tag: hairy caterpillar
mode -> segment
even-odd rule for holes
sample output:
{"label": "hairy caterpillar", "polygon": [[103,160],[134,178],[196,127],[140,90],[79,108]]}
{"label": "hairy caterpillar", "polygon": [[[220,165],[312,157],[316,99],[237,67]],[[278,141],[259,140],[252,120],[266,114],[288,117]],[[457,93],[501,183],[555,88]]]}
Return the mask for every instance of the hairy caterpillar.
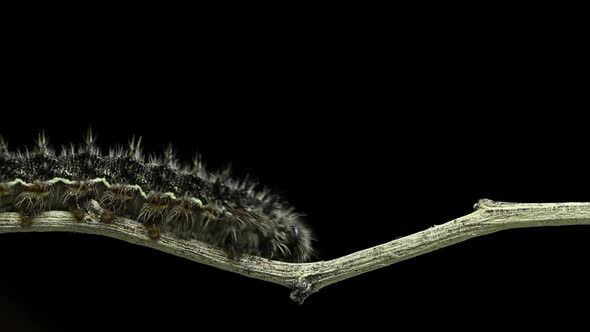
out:
{"label": "hairy caterpillar", "polygon": [[33,151],[10,151],[0,135],[0,211],[15,211],[20,214],[22,226],[30,225],[39,213],[50,210],[68,210],[80,222],[88,212],[97,216],[104,223],[116,222],[117,217],[126,217],[137,221],[146,227],[151,238],[156,241],[162,232],[183,239],[195,239],[221,247],[231,257],[244,253],[290,262],[306,262],[314,255],[311,230],[303,223],[300,215],[279,197],[265,189],[259,191],[256,183],[247,179],[237,180],[230,177],[229,171],[217,172],[207,171],[199,155],[194,158],[192,166],[180,165],[174,150],[170,145],[161,157],[152,156],[145,158],[142,152],[141,139],[131,138],[128,148],[118,147],[112,148],[104,155],[96,144],[96,136],[89,130],[82,144],[65,146],[58,155],[49,145],[44,132],[40,133]]}

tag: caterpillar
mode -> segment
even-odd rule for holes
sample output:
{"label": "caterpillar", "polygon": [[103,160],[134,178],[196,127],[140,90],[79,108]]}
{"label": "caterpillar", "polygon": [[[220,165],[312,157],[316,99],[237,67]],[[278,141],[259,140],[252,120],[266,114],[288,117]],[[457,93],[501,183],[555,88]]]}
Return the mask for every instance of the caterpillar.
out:
{"label": "caterpillar", "polygon": [[244,253],[287,262],[307,262],[314,256],[312,230],[302,221],[302,215],[281,198],[248,178],[238,179],[231,177],[229,170],[211,172],[207,170],[201,156],[197,153],[191,165],[183,165],[176,156],[176,152],[171,145],[166,148],[162,156],[151,155],[147,158],[142,151],[142,138],[133,136],[126,147],[118,146],[111,148],[104,154],[96,143],[96,135],[89,129],[82,143],[63,146],[59,154],[52,148],[44,131],[40,132],[32,150],[10,151],[4,139],[0,135],[0,212],[19,212],[22,227],[30,226],[39,213],[50,210],[62,210],[71,212],[76,221],[82,222],[87,214],[93,214],[100,222],[109,223],[117,222],[117,218],[128,218],[144,225],[151,240],[157,241],[162,233],[186,240],[192,239],[208,243],[221,248],[231,259]]}

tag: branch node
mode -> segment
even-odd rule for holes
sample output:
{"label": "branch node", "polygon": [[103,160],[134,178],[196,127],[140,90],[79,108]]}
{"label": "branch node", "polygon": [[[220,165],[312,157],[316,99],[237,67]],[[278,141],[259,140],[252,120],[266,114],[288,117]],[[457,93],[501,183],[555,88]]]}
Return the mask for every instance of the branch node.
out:
{"label": "branch node", "polygon": [[484,199],[480,199],[477,203],[475,203],[473,207],[474,211],[480,210],[496,206],[497,204],[498,203],[490,199],[482,198]]}
{"label": "branch node", "polygon": [[315,292],[313,289],[313,284],[305,277],[301,277],[296,281],[292,281],[294,282],[288,283],[293,290],[290,295],[291,300],[301,305],[305,300],[308,296]]}

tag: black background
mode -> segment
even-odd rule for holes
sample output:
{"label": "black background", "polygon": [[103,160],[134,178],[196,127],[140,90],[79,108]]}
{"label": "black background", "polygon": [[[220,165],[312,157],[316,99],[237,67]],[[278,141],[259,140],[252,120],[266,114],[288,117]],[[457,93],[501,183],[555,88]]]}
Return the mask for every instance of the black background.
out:
{"label": "black background", "polygon": [[[91,32],[82,39],[63,34],[46,36],[42,30],[32,34],[37,52],[13,48],[7,67],[0,130],[12,148],[32,145],[36,132],[44,127],[54,146],[80,140],[89,125],[98,133],[101,147],[126,143],[132,134],[144,136],[145,152],[160,152],[171,141],[184,161],[189,161],[197,150],[213,170],[231,163],[237,176],[251,175],[281,194],[306,215],[318,238],[320,258],[326,260],[392,240],[469,213],[479,198],[521,202],[590,201],[588,116],[580,111],[588,108],[576,79],[581,68],[574,66],[576,51],[562,48],[569,61],[558,60],[529,38],[526,45],[505,40],[497,48],[470,36],[438,35],[436,29],[426,31],[421,37],[401,33],[393,35],[353,34],[354,29],[297,40],[298,30],[270,37],[242,36],[239,31],[230,31],[231,40],[173,39],[157,46],[130,37],[111,40],[100,39],[100,32]],[[0,329],[49,330],[130,327],[158,327],[170,323],[173,329],[197,330],[214,321],[218,328],[253,327],[265,330],[320,327],[358,323],[366,327],[407,323],[417,327],[454,324],[461,328],[552,321],[582,322],[589,298],[587,263],[590,226],[505,231],[475,239],[326,287],[299,306],[289,301],[287,288],[236,275],[146,248],[103,237],[77,234],[3,234],[0,239]]]}

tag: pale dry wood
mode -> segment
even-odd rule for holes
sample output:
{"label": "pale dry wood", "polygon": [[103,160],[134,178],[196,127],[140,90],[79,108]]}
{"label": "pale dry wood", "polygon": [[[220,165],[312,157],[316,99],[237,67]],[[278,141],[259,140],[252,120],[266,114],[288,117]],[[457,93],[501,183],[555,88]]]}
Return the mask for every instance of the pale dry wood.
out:
{"label": "pale dry wood", "polygon": [[27,232],[73,232],[102,235],[111,237],[155,249],[225,270],[286,286],[292,289],[291,298],[300,304],[311,294],[331,284],[469,239],[503,230],[515,228],[572,225],[590,225],[590,203],[514,203],[496,202],[484,199],[475,205],[475,212],[440,225],[370,248],[331,260],[300,264],[279,262],[253,256],[245,255],[238,258],[230,259],[219,249],[202,242],[181,240],[165,235],[158,241],[150,240],[143,226],[136,221],[120,218],[116,223],[110,224],[99,223],[88,216],[84,222],[76,222],[69,212],[51,211],[39,215],[30,227],[21,227],[17,213],[0,213],[0,233]]}

